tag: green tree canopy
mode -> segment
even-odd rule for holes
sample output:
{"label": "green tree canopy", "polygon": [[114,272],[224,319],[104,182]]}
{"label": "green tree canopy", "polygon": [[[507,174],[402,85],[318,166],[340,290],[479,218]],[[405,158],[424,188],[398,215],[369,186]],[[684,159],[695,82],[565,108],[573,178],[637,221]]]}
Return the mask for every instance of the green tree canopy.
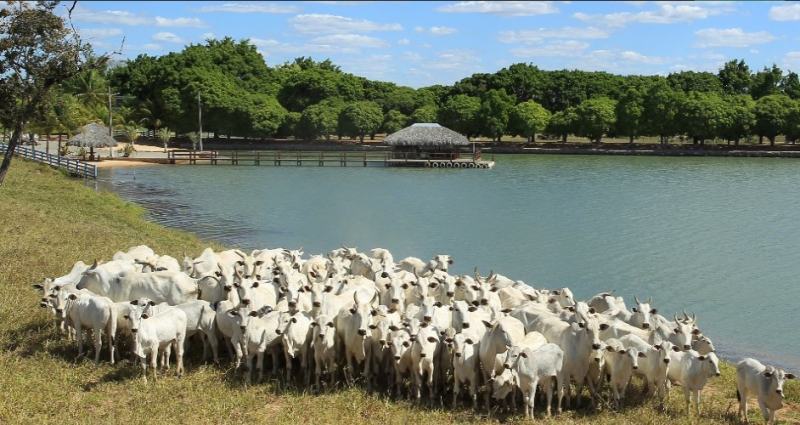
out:
{"label": "green tree canopy", "polygon": [[550,119],[551,115],[543,106],[532,100],[515,105],[512,109],[509,118],[509,127],[515,134],[523,136],[527,138],[528,142],[532,142],[536,133],[541,132],[545,129]]}
{"label": "green tree canopy", "polygon": [[615,112],[616,116],[616,129],[618,133],[629,137],[629,142],[633,143],[634,139],[638,136],[643,129],[644,105],[644,97],[642,92],[635,88],[628,88],[617,103]]}
{"label": "green tree canopy", "polygon": [[346,105],[342,110],[339,117],[339,127],[343,134],[354,137],[358,137],[362,143],[366,134],[374,134],[380,127],[383,122],[383,114],[379,105],[374,102],[368,101],[360,101]]}
{"label": "green tree canopy", "polygon": [[494,89],[488,91],[483,98],[481,104],[478,115],[481,128],[479,129],[480,133],[493,139],[499,142],[507,130],[510,112],[514,105],[514,99],[502,89]]}
{"label": "green tree canopy", "polygon": [[578,118],[575,107],[570,107],[562,111],[560,111],[553,114],[550,119],[546,131],[549,133],[560,136],[563,143],[567,142],[568,134],[576,132]]}
{"label": "green tree canopy", "polygon": [[329,98],[317,104],[309,106],[303,111],[300,120],[297,130],[298,135],[307,140],[315,139],[323,135],[328,141],[331,134],[335,134],[337,130],[339,115],[344,105],[344,101],[339,98]]}
{"label": "green tree canopy", "polygon": [[429,123],[436,122],[437,116],[437,109],[435,105],[425,105],[418,108],[411,114],[410,119],[410,123]]}
{"label": "green tree canopy", "polygon": [[707,139],[713,138],[724,126],[726,117],[725,104],[719,94],[710,92],[698,92],[694,91],[686,94],[681,100],[679,106],[677,119],[680,124],[680,129],[695,141],[703,143]]}
{"label": "green tree canopy", "polygon": [[478,134],[478,117],[481,106],[481,101],[479,98],[461,94],[448,98],[439,112],[439,123],[458,132],[470,137]]}
{"label": "green tree canopy", "polygon": [[577,122],[577,134],[586,137],[595,142],[600,142],[603,135],[608,133],[615,124],[615,113],[616,101],[607,97],[599,97],[597,98],[589,99],[577,106],[576,110]]}
{"label": "green tree canopy", "polygon": [[406,115],[401,112],[397,110],[391,110],[386,113],[382,127],[382,131],[388,134],[398,131],[403,128],[407,125],[409,119]]}
{"label": "green tree canopy", "polygon": [[732,60],[725,63],[718,73],[718,77],[725,93],[730,94],[748,94],[752,78],[750,69],[743,59],[737,60]]}
{"label": "green tree canopy", "polygon": [[787,96],[782,94],[773,94],[762,97],[756,101],[754,112],[756,120],[755,127],[755,132],[761,137],[767,137],[771,145],[774,145],[776,136],[786,129],[786,122],[789,112],[795,103]]}
{"label": "green tree canopy", "polygon": [[760,71],[753,75],[751,85],[751,94],[756,101],[762,97],[779,93],[779,86],[783,78],[783,72],[777,65],[773,64],[771,68],[765,67]]}

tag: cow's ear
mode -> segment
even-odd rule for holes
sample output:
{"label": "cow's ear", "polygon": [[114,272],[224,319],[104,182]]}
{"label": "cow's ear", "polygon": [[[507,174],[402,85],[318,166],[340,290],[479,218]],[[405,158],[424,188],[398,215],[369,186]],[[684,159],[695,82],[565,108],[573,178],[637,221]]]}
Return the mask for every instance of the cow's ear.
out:
{"label": "cow's ear", "polygon": [[556,302],[557,301],[556,298],[549,298],[548,300],[548,304],[549,303],[551,304]]}
{"label": "cow's ear", "polygon": [[44,288],[42,284],[34,284],[31,286],[35,289],[40,289],[40,290]]}
{"label": "cow's ear", "polygon": [[599,326],[600,331],[601,330],[607,330],[609,327],[609,325],[605,323],[601,324]]}
{"label": "cow's ear", "polygon": [[148,319],[149,317],[149,315],[145,313],[146,314],[142,314],[141,317],[143,319]]}
{"label": "cow's ear", "polygon": [[659,344],[657,344],[652,347],[656,349],[657,350],[661,350],[664,348]]}
{"label": "cow's ear", "polygon": [[253,317],[257,317],[258,316],[258,312],[256,311],[251,311],[249,314],[249,316]]}
{"label": "cow's ear", "polygon": [[354,308],[352,308],[348,311],[352,314],[355,314],[356,313],[356,309]]}
{"label": "cow's ear", "polygon": [[455,309],[453,306],[449,306],[449,310],[452,311],[456,310]]}
{"label": "cow's ear", "polygon": [[636,307],[632,307],[634,308],[631,308],[631,311],[635,313],[636,312],[638,312],[638,309]]}
{"label": "cow's ear", "polygon": [[313,327],[319,326],[320,325],[316,322],[311,322],[310,326]]}
{"label": "cow's ear", "polygon": [[786,379],[790,379],[791,380],[796,379],[796,377],[795,375],[791,373],[787,373],[785,376]]}
{"label": "cow's ear", "polygon": [[502,309],[501,312],[504,313],[508,314],[509,313],[513,311],[512,309],[508,308],[504,309]]}
{"label": "cow's ear", "polygon": [[258,281],[254,281],[252,285],[251,284],[251,288],[257,288],[259,285]]}
{"label": "cow's ear", "polygon": [[75,300],[77,299],[77,295],[73,293],[74,294],[71,294],[67,297],[71,300]]}
{"label": "cow's ear", "polygon": [[465,341],[465,343],[472,345],[474,344],[474,341],[470,338],[466,338]]}
{"label": "cow's ear", "polygon": [[122,316],[124,317],[124,319],[128,320],[131,318],[129,317],[131,316],[127,315]]}
{"label": "cow's ear", "polygon": [[675,346],[673,346],[672,349],[674,352],[679,352],[681,351],[679,347]]}
{"label": "cow's ear", "polygon": [[410,346],[410,342],[408,341],[404,341],[402,344],[402,346],[407,348],[408,347]]}
{"label": "cow's ear", "polygon": [[372,324],[372,325],[367,326],[369,327],[369,329],[375,330],[373,329],[377,329],[377,325]]}
{"label": "cow's ear", "polygon": [[693,329],[691,333],[694,335],[698,335],[702,332],[698,329]]}
{"label": "cow's ear", "polygon": [[639,352],[638,355],[639,358],[646,358],[646,354],[642,352]]}
{"label": "cow's ear", "polygon": [[155,302],[151,300],[148,304],[151,306],[155,306],[156,304]]}
{"label": "cow's ear", "polygon": [[397,331],[401,328],[398,328],[398,327],[394,325],[390,325],[389,328],[392,332]]}
{"label": "cow's ear", "polygon": [[385,284],[386,289],[390,289],[391,288],[391,284],[390,283],[386,283],[388,284]]}
{"label": "cow's ear", "polygon": [[658,312],[658,310],[654,308],[649,312],[652,314],[657,314]]}
{"label": "cow's ear", "polygon": [[292,322],[290,323],[297,323],[297,319],[294,317],[292,317],[290,321]]}
{"label": "cow's ear", "polygon": [[614,348],[612,346],[608,346],[606,347],[607,351],[612,352],[614,351]]}
{"label": "cow's ear", "polygon": [[434,337],[431,336],[427,338],[427,341],[431,343],[435,343],[439,341]]}
{"label": "cow's ear", "polygon": [[767,370],[763,372],[763,375],[768,378],[773,376],[773,372],[771,370]]}
{"label": "cow's ear", "polygon": [[227,313],[232,316],[239,316],[239,312],[233,309],[232,309],[227,312]]}
{"label": "cow's ear", "polygon": [[486,326],[484,327],[491,328],[492,326],[492,324],[487,321],[483,320],[482,319],[482,323]]}
{"label": "cow's ear", "polygon": [[567,310],[574,313],[576,310],[574,306],[571,306],[567,307]]}
{"label": "cow's ear", "polygon": [[554,295],[560,295],[561,293],[561,291],[559,290],[556,290],[549,292]]}
{"label": "cow's ear", "polygon": [[408,289],[408,284],[405,283],[401,285],[402,289]]}
{"label": "cow's ear", "polygon": [[264,261],[263,260],[259,260],[254,263],[255,266],[260,266],[264,264]]}
{"label": "cow's ear", "polygon": [[527,352],[526,354],[523,350],[523,352],[520,352],[519,356],[523,358],[528,358]]}
{"label": "cow's ear", "polygon": [[697,358],[702,361],[705,360],[706,360],[707,357],[705,355],[701,355]]}
{"label": "cow's ear", "polygon": [[469,312],[473,312],[477,310],[477,307],[473,306],[470,306],[468,309]]}
{"label": "cow's ear", "polygon": [[620,350],[617,352],[621,355],[622,355],[626,354],[626,351],[624,350]]}
{"label": "cow's ear", "polygon": [[138,300],[133,300],[129,302],[131,303],[129,304],[134,305],[138,305]]}
{"label": "cow's ear", "polygon": [[596,312],[596,310],[592,307],[590,307],[588,311],[589,311],[590,314],[595,314]]}
{"label": "cow's ear", "polygon": [[494,286],[489,290],[492,292],[496,292],[500,289],[498,288],[495,286]]}
{"label": "cow's ear", "polygon": [[435,305],[433,306],[438,307],[442,307],[442,303],[441,302],[437,302],[433,304]]}

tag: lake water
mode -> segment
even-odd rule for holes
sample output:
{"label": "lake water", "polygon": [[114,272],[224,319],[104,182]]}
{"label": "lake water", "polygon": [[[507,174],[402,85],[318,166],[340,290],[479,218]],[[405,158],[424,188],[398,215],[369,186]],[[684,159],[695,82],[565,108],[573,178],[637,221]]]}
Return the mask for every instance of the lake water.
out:
{"label": "lake water", "polygon": [[147,207],[153,220],[240,248],[303,247],[306,253],[322,253],[345,244],[364,250],[374,247],[389,248],[398,260],[411,254],[425,259],[436,253],[449,253],[455,258],[454,272],[469,273],[477,265],[485,276],[490,269],[539,287],[570,287],[579,299],[613,289],[631,304],[633,296],[654,297],[654,304],[665,316],[684,308],[697,313],[702,330],[714,340],[721,355],[732,359],[748,355],[796,369],[800,368],[800,335],[797,316],[800,297],[800,218],[799,161],[789,159],[574,156],[498,156],[495,170],[445,170],[396,168],[172,166],[104,170],[99,184]]}

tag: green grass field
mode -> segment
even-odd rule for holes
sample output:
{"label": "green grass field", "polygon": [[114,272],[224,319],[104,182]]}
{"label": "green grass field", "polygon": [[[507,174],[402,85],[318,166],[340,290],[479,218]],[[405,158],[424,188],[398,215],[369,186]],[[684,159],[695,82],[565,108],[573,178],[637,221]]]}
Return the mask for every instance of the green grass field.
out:
{"label": "green grass field", "polygon": [[[361,389],[340,389],[319,396],[296,390],[282,391],[276,382],[243,388],[241,377],[227,366],[219,367],[203,365],[194,357],[187,360],[187,374],[181,378],[169,376],[145,385],[140,378],[140,370],[127,362],[113,367],[104,362],[96,367],[90,359],[74,360],[77,348],[61,339],[45,310],[38,307],[39,295],[30,284],[65,273],[75,261],[108,258],[117,250],[144,243],[158,251],[181,258],[184,251],[196,255],[207,243],[188,233],[167,229],[144,220],[144,210],[109,193],[98,193],[46,167],[16,160],[0,193],[0,363],[0,423],[165,423],[247,423],[401,423],[522,422],[520,415],[477,416],[467,409],[430,409],[367,394]],[[712,380],[705,393],[701,418],[686,417],[681,389],[675,388],[664,413],[654,403],[635,396],[639,388],[631,388],[627,406],[616,412],[569,411],[544,423],[583,424],[709,424],[736,423],[735,379],[732,366],[723,365],[723,376]],[[788,407],[778,413],[782,423],[800,423],[800,384],[787,386]],[[759,413],[753,408],[750,419],[760,419]]]}

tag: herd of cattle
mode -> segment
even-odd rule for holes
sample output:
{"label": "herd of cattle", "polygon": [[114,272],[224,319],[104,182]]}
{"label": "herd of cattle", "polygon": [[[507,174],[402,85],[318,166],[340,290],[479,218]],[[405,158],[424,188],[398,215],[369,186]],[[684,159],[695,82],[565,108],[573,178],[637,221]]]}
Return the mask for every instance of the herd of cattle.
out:
{"label": "herd of cattle", "polygon": [[[449,275],[450,256],[438,255],[427,262],[411,256],[396,263],[388,250],[375,248],[368,253],[345,247],[304,259],[302,250],[268,249],[246,253],[238,249],[216,252],[209,248],[196,258],[185,257],[182,263],[172,257],[156,255],[148,246],[138,246],[116,254],[111,261],[87,265],[79,260],[68,274],[33,286],[42,291],[41,306],[50,309],[65,337],[78,342],[78,356],[84,355],[83,330],[91,329],[97,363],[105,336],[112,365],[117,344],[127,339],[147,381],[148,356],[154,379],[159,365],[168,370],[173,353],[178,376],[184,372],[183,359],[189,336],[197,335],[206,361],[209,349],[216,363],[220,341],[237,366],[246,363],[245,382],[250,382],[254,368],[262,380],[265,354],[271,355],[272,375],[278,375],[282,364],[288,381],[301,380],[306,386],[335,385],[341,376],[349,386],[359,377],[369,389],[410,396],[418,401],[424,393],[440,404],[449,394],[455,407],[464,390],[476,409],[482,395],[488,408],[493,400],[516,407],[517,391],[521,392],[526,416],[532,416],[537,386],[546,396],[546,415],[550,415],[552,405],[561,413],[563,398],[569,408],[573,385],[578,397],[587,385],[593,406],[605,400],[618,407],[633,376],[641,377],[646,395],[664,400],[672,384],[682,386],[688,413],[692,401],[699,415],[700,395],[709,378],[720,375],[714,344],[701,332],[694,314],[673,315],[671,319],[658,314],[651,301],[635,299],[635,306],[628,310],[623,299],[605,292],[585,301],[576,301],[570,289],[537,289],[499,274]],[[782,407],[784,381],[796,376],[747,358],[736,366],[741,415],[747,416],[747,396],[756,396],[765,420],[773,424],[775,411]]]}

